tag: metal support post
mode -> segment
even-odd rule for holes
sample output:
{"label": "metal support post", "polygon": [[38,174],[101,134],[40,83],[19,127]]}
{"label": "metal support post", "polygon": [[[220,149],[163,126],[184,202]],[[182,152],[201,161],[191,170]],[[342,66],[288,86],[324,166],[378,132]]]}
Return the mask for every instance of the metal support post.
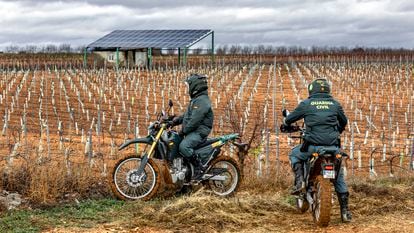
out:
{"label": "metal support post", "polygon": [[151,69],[152,67],[152,48],[148,48],[147,59],[148,57],[148,68]]}
{"label": "metal support post", "polygon": [[84,56],[83,63],[85,69],[87,66],[87,48],[85,48],[84,51]]}
{"label": "metal support post", "polygon": [[215,54],[214,50],[215,52],[214,45],[214,30],[211,35],[212,36],[211,47],[211,58],[212,64],[214,64],[215,58]]}
{"label": "metal support post", "polygon": [[186,66],[187,64],[187,47],[184,48],[183,57],[183,65]]}
{"label": "metal support post", "polygon": [[116,48],[116,68],[118,72],[119,66],[119,48]]}
{"label": "metal support post", "polygon": [[182,65],[181,64],[181,50],[182,49],[178,48],[178,66]]}

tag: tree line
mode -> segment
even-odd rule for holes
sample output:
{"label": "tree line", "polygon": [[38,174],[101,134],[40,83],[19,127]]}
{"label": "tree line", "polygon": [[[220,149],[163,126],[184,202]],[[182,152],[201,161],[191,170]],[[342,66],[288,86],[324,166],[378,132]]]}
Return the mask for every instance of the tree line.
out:
{"label": "tree line", "polygon": [[78,46],[73,46],[69,44],[63,43],[65,44],[56,44],[34,45],[26,45],[22,46],[16,45],[10,45],[5,47],[4,52],[7,53],[83,53],[84,50],[86,46],[82,45]]}
{"label": "tree line", "polygon": [[[351,53],[378,54],[392,53],[405,54],[412,54],[414,51],[413,49],[401,48],[372,47],[356,46],[352,47],[342,46],[337,47],[331,46],[312,46],[308,47],[296,46],[285,46],[263,45],[244,45],[232,44],[226,45],[219,45],[215,47],[215,54],[220,55],[255,55],[259,54],[266,55],[302,55],[333,54],[347,54]],[[70,44],[65,43],[63,44],[28,45],[18,46],[20,45],[10,45],[5,47],[4,52],[7,53],[83,53],[86,46],[84,45],[73,46]],[[208,54],[211,52],[211,48],[195,47],[197,48],[188,49],[188,53],[197,55]],[[171,55],[177,53],[177,50],[169,49],[165,52]]]}
{"label": "tree line", "polygon": [[414,51],[412,49],[400,48],[379,48],[357,46],[353,47],[339,46],[341,47],[319,46],[312,46],[308,47],[296,46],[284,46],[262,45],[221,45],[216,47],[215,51],[217,55],[235,54],[242,55],[255,55],[259,54],[268,55],[303,55],[310,54],[308,55],[327,54],[340,54],[359,53],[372,54],[395,53],[411,53]]}

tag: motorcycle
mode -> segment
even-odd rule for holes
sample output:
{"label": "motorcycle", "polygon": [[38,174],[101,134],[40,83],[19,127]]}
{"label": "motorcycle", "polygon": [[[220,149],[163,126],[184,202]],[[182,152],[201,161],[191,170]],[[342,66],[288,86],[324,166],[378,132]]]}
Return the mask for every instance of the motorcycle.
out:
{"label": "motorcycle", "polygon": [[174,130],[171,121],[174,116],[167,116],[174,103],[170,100],[167,113],[163,111],[159,114],[156,121],[150,124],[149,129],[149,135],[143,138],[137,138],[126,142],[119,147],[120,152],[131,145],[135,145],[141,152],[126,157],[118,161],[112,170],[111,185],[113,192],[119,199],[126,200],[150,200],[163,190],[161,187],[175,191],[191,190],[194,186],[205,185],[215,194],[219,196],[229,196],[235,193],[240,185],[241,177],[239,165],[233,158],[221,155],[221,148],[226,144],[231,143],[240,148],[246,145],[235,141],[239,139],[239,134],[230,134],[208,139],[200,144],[195,149],[195,155],[207,162],[204,164],[205,171],[199,180],[192,180],[195,170],[194,161],[186,158],[179,153],[179,145],[182,139],[180,135]]}
{"label": "motorcycle", "polygon": [[[321,146],[304,162],[304,179],[302,183],[302,191],[297,195],[295,195],[296,201],[296,208],[301,213],[305,213],[310,208],[314,222],[319,226],[325,226],[329,225],[332,205],[332,182],[337,179],[342,165],[342,161],[346,154],[340,151],[340,148],[336,146]],[[284,126],[282,132],[288,133],[290,139],[300,139],[300,142],[303,146],[303,136],[305,132],[303,128],[296,125],[293,125],[288,127]],[[283,111],[283,117],[286,117],[288,113],[287,111]],[[298,136],[292,134],[297,132],[301,134]]]}

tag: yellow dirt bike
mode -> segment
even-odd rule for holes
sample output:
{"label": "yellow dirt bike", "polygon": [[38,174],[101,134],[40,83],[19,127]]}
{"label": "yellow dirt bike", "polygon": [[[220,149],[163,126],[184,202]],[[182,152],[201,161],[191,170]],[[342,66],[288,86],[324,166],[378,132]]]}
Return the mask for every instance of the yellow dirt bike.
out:
{"label": "yellow dirt bike", "polygon": [[140,153],[128,156],[118,161],[112,171],[111,182],[113,193],[119,198],[123,200],[148,200],[154,197],[163,189],[169,189],[177,192],[190,189],[194,186],[204,185],[210,189],[215,194],[219,196],[228,196],[234,194],[240,185],[241,177],[239,166],[237,162],[231,157],[221,155],[221,148],[228,143],[232,143],[238,147],[242,147],[246,145],[235,141],[239,138],[238,134],[230,134],[208,139],[196,147],[195,151],[195,155],[202,158],[207,168],[200,179],[195,181],[190,179],[194,176],[194,161],[187,159],[179,153],[178,147],[182,139],[177,132],[172,129],[171,118],[167,115],[173,104],[170,99],[167,114],[163,111],[159,114],[156,121],[150,124],[149,129],[149,136],[142,138],[137,138],[127,142],[120,146],[119,150],[123,150],[129,146],[138,144],[140,149]]}

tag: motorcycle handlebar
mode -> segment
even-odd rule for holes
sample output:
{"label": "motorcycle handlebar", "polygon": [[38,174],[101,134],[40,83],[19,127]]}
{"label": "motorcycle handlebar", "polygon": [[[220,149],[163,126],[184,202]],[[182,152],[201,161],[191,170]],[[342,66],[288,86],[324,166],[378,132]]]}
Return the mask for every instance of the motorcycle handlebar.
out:
{"label": "motorcycle handlebar", "polygon": [[290,133],[299,132],[303,131],[301,127],[295,125],[291,126],[293,125],[288,125],[282,124],[280,127],[281,132],[284,133]]}

